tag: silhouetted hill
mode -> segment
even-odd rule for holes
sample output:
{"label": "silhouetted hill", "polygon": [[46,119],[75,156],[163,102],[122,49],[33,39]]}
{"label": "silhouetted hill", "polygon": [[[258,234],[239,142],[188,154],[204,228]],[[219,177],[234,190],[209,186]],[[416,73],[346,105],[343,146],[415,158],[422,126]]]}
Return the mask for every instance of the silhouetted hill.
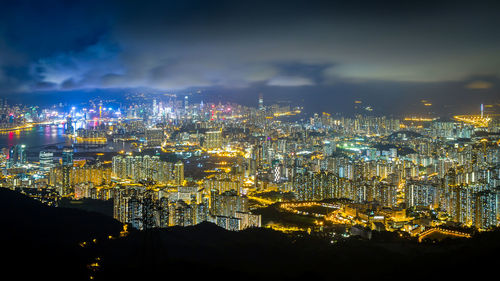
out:
{"label": "silhouetted hill", "polygon": [[123,280],[150,280],[167,276],[180,276],[180,279],[197,280],[212,278],[219,280],[315,280],[328,280],[332,279],[349,280],[379,280],[383,279],[428,280],[469,279],[487,277],[486,267],[493,271],[499,260],[496,253],[500,248],[500,232],[482,233],[476,238],[468,240],[455,239],[438,244],[433,243],[419,244],[413,241],[398,239],[393,234],[379,235],[377,239],[370,241],[351,239],[331,244],[329,240],[312,237],[294,237],[268,229],[251,229],[239,232],[230,232],[206,223],[194,227],[161,229],[133,233],[125,239],[111,241],[102,247],[103,269],[96,277],[100,280],[118,279]]}
{"label": "silhouetted hill", "polygon": [[[142,231],[132,230],[127,237],[116,239],[104,239],[108,233],[117,233],[121,227],[119,223],[107,217],[78,210],[50,208],[20,194],[7,190],[0,190],[0,218],[2,222],[1,240],[3,244],[2,253],[9,258],[2,273],[7,276],[12,273],[20,280],[36,279],[63,280],[89,280],[89,271],[85,266],[98,258],[100,267],[94,275],[96,280],[156,280],[163,279],[194,280],[295,280],[390,280],[394,279],[411,280],[480,280],[495,272],[500,248],[500,231],[477,234],[473,239],[462,239],[446,240],[440,243],[418,243],[400,238],[393,233],[378,234],[370,241],[353,238],[349,239],[337,239],[334,244],[328,239],[311,236],[293,236],[263,228],[235,232],[227,231],[210,223],[204,223],[189,227],[175,227]],[[78,246],[78,241],[88,241],[96,236],[99,242],[84,248]]]}
{"label": "silhouetted hill", "polygon": [[73,244],[83,241],[91,240],[95,238],[104,238],[110,233],[118,233],[122,228],[122,224],[110,217],[93,212],[67,208],[61,208],[49,207],[20,193],[15,192],[7,189],[0,189],[0,219],[6,228],[11,228],[18,235],[25,236],[36,239],[46,239],[46,241],[67,244]]}
{"label": "silhouetted hill", "polygon": [[31,278],[54,280],[89,280],[86,265],[93,254],[81,247],[79,243],[84,241],[103,240],[110,234],[117,235],[122,227],[118,221],[100,214],[71,209],[49,207],[22,194],[4,188],[0,190],[0,220],[1,224],[0,239],[2,246],[2,255],[8,259],[2,264],[4,276],[9,276],[11,272],[18,280],[27,280]]}

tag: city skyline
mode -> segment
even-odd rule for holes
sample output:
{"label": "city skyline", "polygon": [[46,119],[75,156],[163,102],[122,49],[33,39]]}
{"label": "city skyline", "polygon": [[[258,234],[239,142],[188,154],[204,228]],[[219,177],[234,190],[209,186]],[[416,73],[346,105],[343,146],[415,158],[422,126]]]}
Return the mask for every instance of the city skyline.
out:
{"label": "city skyline", "polygon": [[[0,49],[4,55],[0,63],[0,94],[19,98],[28,93],[39,95],[50,93],[77,97],[89,91],[117,93],[158,91],[174,93],[205,92],[215,97],[221,95],[243,104],[246,95],[264,92],[270,98],[295,100],[310,103],[311,110],[325,111],[325,104],[341,104],[337,109],[357,98],[363,99],[382,112],[393,109],[385,104],[390,101],[400,107],[408,109],[421,99],[431,99],[439,110],[460,107],[471,111],[467,104],[498,104],[498,38],[496,34],[498,3],[494,1],[425,1],[402,3],[398,1],[293,1],[288,3],[256,1],[250,3],[223,1],[207,3],[203,1],[184,1],[180,3],[165,1],[100,1],[68,2],[54,1],[19,1],[4,3],[0,23]],[[326,102],[308,101],[309,95]],[[30,20],[18,21],[18,14]]]}
{"label": "city skyline", "polygon": [[[433,225],[440,226],[450,220],[459,225],[486,230],[497,225],[496,197],[498,181],[498,114],[484,113],[482,104],[480,113],[472,115],[454,115],[453,119],[415,115],[400,117],[371,115],[359,100],[355,104],[364,110],[354,116],[325,113],[302,113],[303,108],[286,104],[265,105],[265,95],[260,94],[253,108],[231,103],[191,103],[188,97],[161,97],[139,94],[127,96],[128,103],[116,106],[116,101],[91,100],[83,107],[55,105],[48,107],[10,105],[2,100],[0,131],[7,141],[2,148],[3,186],[27,192],[29,186],[35,187],[32,191],[51,190],[43,196],[49,196],[51,205],[64,198],[83,199],[115,200],[114,218],[142,230],[142,224],[137,224],[142,208],[132,212],[128,206],[143,196],[161,205],[150,211],[157,214],[156,223],[149,222],[151,228],[186,224],[171,217],[178,208],[202,208],[204,220],[217,222],[218,214],[234,218],[236,211],[244,213],[258,208],[248,206],[249,198],[267,206],[277,201],[261,198],[261,193],[276,192],[298,204],[319,204],[325,200],[340,200],[328,208],[343,209],[341,213],[332,213],[322,219],[335,223],[370,226],[365,220],[357,221],[347,208],[374,208],[382,214],[374,217],[390,217],[400,223],[414,220],[410,215],[396,212],[419,212],[419,208],[427,208],[442,215]],[[235,192],[234,198],[246,198],[244,208],[219,211],[214,205],[218,197],[231,191]],[[477,210],[480,198],[485,194],[485,210]],[[385,228],[397,230],[403,225],[395,227],[384,220]],[[473,202],[462,202],[461,196],[471,196]],[[396,211],[380,211],[378,206]],[[182,201],[178,207],[166,207]],[[282,207],[286,211],[297,212],[287,207]],[[412,233],[414,229],[409,226],[406,232]],[[192,217],[187,226],[197,220]]]}

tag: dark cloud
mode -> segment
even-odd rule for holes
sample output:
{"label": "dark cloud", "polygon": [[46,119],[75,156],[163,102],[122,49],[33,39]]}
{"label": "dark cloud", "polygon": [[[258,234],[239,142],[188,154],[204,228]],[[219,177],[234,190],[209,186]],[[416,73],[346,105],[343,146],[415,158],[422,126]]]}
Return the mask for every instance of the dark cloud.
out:
{"label": "dark cloud", "polygon": [[306,63],[300,62],[288,61],[273,64],[277,67],[280,74],[287,77],[300,77],[308,80],[316,84],[322,84],[325,79],[326,70],[334,67],[334,63]]}
{"label": "dark cloud", "polygon": [[70,79],[64,80],[61,84],[61,89],[64,90],[73,89],[77,87],[75,86],[77,86],[75,82],[72,78],[68,78]]}
{"label": "dark cloud", "polygon": [[410,88],[416,83],[444,83],[459,82],[466,86],[472,83],[471,78],[478,75],[496,77],[500,76],[498,65],[500,61],[500,38],[497,33],[499,5],[496,1],[310,1],[301,0],[279,1],[203,1],[199,0],[171,1],[66,1],[58,0],[36,1],[17,0],[1,4],[0,14],[0,93],[50,89],[119,88],[146,87],[167,90],[176,90],[194,87],[245,88],[265,85],[274,87],[326,87],[337,84],[376,83],[385,82],[402,83]]}
{"label": "dark cloud", "polygon": [[43,81],[38,81],[40,82],[37,82],[32,85],[32,89],[35,90],[39,90],[43,91],[55,89],[57,85],[56,83],[47,82]]}

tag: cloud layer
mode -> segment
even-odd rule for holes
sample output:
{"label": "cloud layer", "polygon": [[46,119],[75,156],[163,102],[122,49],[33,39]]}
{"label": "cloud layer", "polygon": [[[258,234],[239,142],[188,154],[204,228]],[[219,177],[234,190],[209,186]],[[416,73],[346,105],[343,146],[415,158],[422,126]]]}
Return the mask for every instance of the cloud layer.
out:
{"label": "cloud layer", "polygon": [[[34,1],[19,0],[4,4],[0,12],[0,92],[21,92],[52,89],[59,90],[94,88],[126,88],[145,87],[168,90],[174,90],[199,87],[243,88],[258,84],[279,87],[325,86],[348,82],[385,81],[409,83],[431,83],[469,80],[473,77],[499,77],[500,39],[497,33],[499,5],[492,1],[416,1],[410,4],[399,1],[307,1],[294,0],[285,2],[253,1],[136,1],[64,1],[60,0]],[[470,82],[467,87],[472,89],[493,87],[492,82],[485,81],[481,84]]]}

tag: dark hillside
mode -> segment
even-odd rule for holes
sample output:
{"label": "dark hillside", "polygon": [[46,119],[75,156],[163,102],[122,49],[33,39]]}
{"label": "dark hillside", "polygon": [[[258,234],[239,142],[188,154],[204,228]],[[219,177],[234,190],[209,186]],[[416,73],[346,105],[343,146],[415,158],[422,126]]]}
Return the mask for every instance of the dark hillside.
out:
{"label": "dark hillside", "polygon": [[[116,235],[121,230],[121,223],[102,215],[79,210],[47,207],[23,195],[7,190],[0,190],[0,218],[2,222],[1,240],[3,244],[2,252],[9,260],[3,264],[3,273],[7,276],[13,274],[21,280],[35,279],[60,280],[89,280],[90,272],[86,265],[99,258],[99,268],[92,276],[97,280],[152,280],[178,278],[189,280],[202,280],[214,278],[220,280],[394,280],[479,280],[493,274],[499,261],[500,231],[480,233],[471,239],[444,240],[438,243],[431,242],[419,244],[399,237],[393,233],[377,234],[370,241],[351,238],[332,243],[328,240],[306,235],[302,237],[288,235],[268,229],[251,229],[239,232],[229,232],[210,223],[204,223],[190,227],[176,227],[143,231],[132,231],[125,238],[107,239],[108,234]],[[83,248],[77,244],[82,241],[89,241],[89,245]],[[90,242],[97,237],[97,243]]]}

